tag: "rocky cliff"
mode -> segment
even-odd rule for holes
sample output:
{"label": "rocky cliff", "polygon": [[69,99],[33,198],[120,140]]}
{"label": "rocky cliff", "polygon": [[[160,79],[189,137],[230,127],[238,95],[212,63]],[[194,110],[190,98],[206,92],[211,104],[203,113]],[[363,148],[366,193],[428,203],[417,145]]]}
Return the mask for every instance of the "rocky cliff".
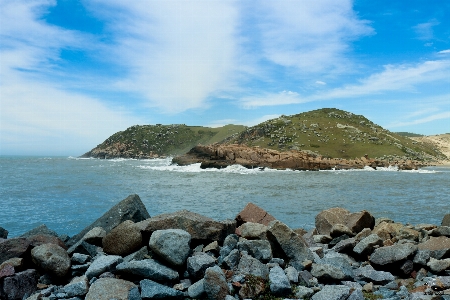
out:
{"label": "rocky cliff", "polygon": [[372,159],[367,156],[355,159],[343,159],[327,158],[316,154],[312,152],[293,150],[280,152],[280,151],[256,147],[249,147],[235,144],[227,145],[214,144],[212,145],[198,145],[191,149],[187,154],[173,158],[172,162],[181,165],[186,165],[196,163],[201,163],[201,168],[224,168],[230,165],[238,164],[248,168],[264,168],[302,170],[361,169],[367,166],[374,168],[381,167],[397,166],[399,169],[406,170],[416,169],[423,164],[416,161],[399,159],[395,160],[388,160]]}

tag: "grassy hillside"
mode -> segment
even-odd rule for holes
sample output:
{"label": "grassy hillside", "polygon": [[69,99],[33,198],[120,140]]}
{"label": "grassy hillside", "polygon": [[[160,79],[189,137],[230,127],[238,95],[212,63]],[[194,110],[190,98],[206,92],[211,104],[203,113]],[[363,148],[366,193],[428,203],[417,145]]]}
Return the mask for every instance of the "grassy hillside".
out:
{"label": "grassy hillside", "polygon": [[373,158],[386,158],[396,156],[421,160],[443,156],[436,148],[429,145],[418,143],[407,137],[386,130],[372,122],[363,116],[332,108],[326,108],[289,116],[284,116],[264,122],[255,126],[248,128],[236,136],[227,139],[222,143],[234,143],[273,149],[278,150],[308,150],[327,157],[340,158],[352,158],[361,157],[366,154]]}
{"label": "grassy hillside", "polygon": [[95,156],[91,154],[95,150],[103,149],[107,151],[118,147],[121,145],[126,145],[127,155],[129,157],[139,156],[140,153],[146,154],[150,153],[160,155],[175,155],[185,153],[198,144],[208,144],[217,142],[222,140],[245,129],[245,126],[237,125],[228,125],[216,128],[203,127],[199,126],[175,125],[164,125],[159,124],[155,125],[138,125],[132,126],[123,131],[118,132],[109,137],[102,143],[83,156]]}

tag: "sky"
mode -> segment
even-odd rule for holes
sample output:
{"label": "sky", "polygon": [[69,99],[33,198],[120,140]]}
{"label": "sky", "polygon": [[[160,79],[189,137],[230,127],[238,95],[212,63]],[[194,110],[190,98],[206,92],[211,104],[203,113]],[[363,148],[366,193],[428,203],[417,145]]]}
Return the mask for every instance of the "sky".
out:
{"label": "sky", "polygon": [[0,155],[81,155],[101,143],[112,134],[133,125],[158,124],[178,124],[212,126],[239,124],[250,126],[281,115],[291,115],[325,107],[342,109],[365,117],[391,131],[406,131],[428,135],[450,133],[450,1],[328,0],[233,1],[229,0],[134,0],[0,0]]}

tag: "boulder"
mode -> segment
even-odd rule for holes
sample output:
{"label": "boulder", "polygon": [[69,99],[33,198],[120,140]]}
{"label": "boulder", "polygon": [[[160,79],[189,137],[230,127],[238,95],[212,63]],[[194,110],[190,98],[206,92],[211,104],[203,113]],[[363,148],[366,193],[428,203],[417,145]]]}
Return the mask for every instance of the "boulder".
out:
{"label": "boulder", "polygon": [[19,236],[20,237],[28,238],[29,237],[36,235],[48,235],[56,237],[58,237],[58,234],[54,231],[50,229],[44,224],[43,224],[39,226],[35,228],[34,228],[27,232]]}
{"label": "boulder", "polygon": [[441,223],[441,226],[450,226],[450,213],[449,213],[445,215],[444,215],[443,219]]}
{"label": "boulder", "polygon": [[427,265],[433,272],[439,273],[446,270],[450,269],[450,258],[439,260],[432,258],[431,257]]}
{"label": "boulder", "polygon": [[356,279],[361,280],[363,280],[380,284],[385,284],[394,280],[395,280],[395,278],[391,273],[382,271],[376,271],[372,266],[368,265],[368,266],[361,267],[357,269],[353,272]]}
{"label": "boulder", "polygon": [[0,238],[5,239],[7,239],[8,233],[9,233],[8,230],[7,230],[2,227],[0,227]]}
{"label": "boulder", "polygon": [[270,243],[266,240],[243,240],[237,244],[239,251],[245,251],[250,255],[264,263],[265,263],[269,262],[272,258],[272,252]]}
{"label": "boulder", "polygon": [[276,247],[281,248],[285,255],[287,257],[292,260],[297,261],[301,263],[305,260],[313,260],[314,256],[313,254],[306,244],[302,237],[299,236],[286,225],[278,220],[274,220],[269,224],[267,233],[269,241]]}
{"label": "boulder", "polygon": [[209,299],[216,300],[223,300],[229,294],[229,290],[227,282],[225,276],[220,267],[217,266],[206,269],[204,279],[203,285],[206,293]]}
{"label": "boulder", "polygon": [[403,239],[407,239],[417,241],[419,237],[419,232],[416,230],[407,227],[402,224],[398,223],[390,223],[383,221],[373,228],[372,234],[377,234],[383,241],[388,240],[393,238],[397,238],[398,240]]}
{"label": "boulder", "polygon": [[124,262],[129,262],[133,260],[140,261],[138,260],[143,260],[147,258],[150,258],[149,253],[147,246],[143,246],[142,248],[135,252],[128,255],[129,256],[124,257]]}
{"label": "boulder", "polygon": [[276,266],[272,268],[271,267],[269,274],[270,290],[275,296],[289,295],[292,291],[289,279],[288,278],[281,267],[277,266]]}
{"label": "boulder", "polygon": [[101,227],[107,232],[111,231],[115,227],[126,220],[130,220],[134,222],[139,222],[144,220],[150,218],[150,216],[147,211],[144,205],[138,195],[134,194],[129,196],[117,204],[93,223],[82,230],[81,232],[74,236],[67,242],[68,246],[72,246],[73,245],[83,238],[84,235],[92,229],[96,227]]}
{"label": "boulder", "polygon": [[310,288],[303,286],[300,285],[295,288],[295,296],[299,299],[310,299],[310,297],[314,294],[314,290]]}
{"label": "boulder", "polygon": [[15,274],[15,270],[14,266],[13,266],[9,264],[2,264],[2,267],[0,269],[0,280],[5,277],[7,277],[11,276]]}
{"label": "boulder", "polygon": [[145,280],[140,281],[141,293],[141,297],[144,299],[174,299],[183,298],[183,293],[177,290],[158,283],[148,279],[143,279]]}
{"label": "boulder", "polygon": [[204,284],[204,280],[202,277],[202,279],[198,281],[191,285],[188,289],[188,293],[189,297],[196,299],[198,299],[202,298],[205,294]]}
{"label": "boulder", "polygon": [[375,220],[373,216],[367,211],[363,211],[355,213],[351,213],[347,210],[339,207],[335,207],[323,211],[318,214],[315,219],[315,225],[318,232],[323,235],[331,235],[331,231],[334,225],[340,224],[346,226],[350,231],[353,235],[358,233],[365,228],[373,228],[375,224]]}
{"label": "boulder", "polygon": [[65,277],[68,273],[70,269],[71,264],[71,260],[66,250],[59,246],[54,244],[43,244],[32,249],[31,254],[33,262],[41,269],[54,275],[58,277]]}
{"label": "boulder", "polygon": [[177,212],[166,214],[162,214],[143,221],[138,223],[137,224],[143,234],[149,237],[155,231],[169,229],[181,229],[187,231],[191,236],[191,238],[197,242],[210,241],[208,242],[217,241],[223,241],[227,235],[234,233],[236,228],[236,224],[235,221],[225,221],[219,222],[205,216],[185,210],[182,210]]}
{"label": "boulder", "polygon": [[340,253],[351,252],[356,245],[356,243],[357,243],[355,238],[350,238],[348,239],[342,240],[335,245],[332,249],[337,252]]}
{"label": "boulder", "polygon": [[347,277],[346,276],[343,271],[339,268],[335,266],[328,264],[316,264],[312,264],[311,274],[319,280],[323,282],[334,281],[339,281],[343,280]]}
{"label": "boulder", "polygon": [[26,238],[30,241],[30,245],[33,247],[39,246],[45,244],[49,244],[49,243],[57,245],[66,250],[67,250],[67,247],[63,241],[59,238],[52,235],[44,234],[36,234],[38,235],[33,235]]}
{"label": "boulder", "polygon": [[244,223],[236,229],[236,233],[242,237],[248,239],[267,239],[267,226],[259,223],[247,222],[245,223]]}
{"label": "boulder", "polygon": [[26,258],[29,253],[30,249],[30,241],[25,238],[14,238],[12,239],[8,239],[1,241],[0,242],[0,263],[2,263],[7,260],[11,258],[17,257],[22,258]]}
{"label": "boulder", "polygon": [[268,279],[269,271],[268,267],[264,264],[249,255],[244,251],[245,252],[241,252],[241,257],[239,261],[238,268],[238,273],[245,275],[251,275],[255,276],[260,277],[266,280]]}
{"label": "boulder", "polygon": [[195,255],[188,258],[187,261],[187,270],[190,276],[195,279],[202,278],[206,269],[215,265],[215,259],[209,255],[205,253],[196,253]]}
{"label": "boulder", "polygon": [[438,227],[431,230],[429,234],[431,236],[443,236],[450,237],[450,227],[448,226],[438,226]]}
{"label": "boulder", "polygon": [[113,229],[104,237],[102,241],[103,247],[103,251],[108,254],[124,256],[128,255],[137,250],[141,247],[142,243],[142,236],[139,229],[132,220],[126,220]]}
{"label": "boulder", "polygon": [[413,256],[417,250],[417,246],[411,243],[407,243],[403,244],[397,244],[390,246],[385,247],[381,247],[375,250],[370,257],[370,262],[377,265],[385,265],[397,262],[402,260],[406,260],[409,257]]}
{"label": "boulder", "polygon": [[85,274],[88,278],[89,280],[94,277],[98,277],[100,275],[105,272],[110,272],[115,271],[115,267],[123,261],[123,258],[119,256],[112,255],[106,256],[108,255],[102,255],[104,256],[100,256],[94,260],[87,270]]}
{"label": "boulder", "polygon": [[179,229],[167,229],[165,230],[158,230],[153,232],[150,238],[149,245],[150,249],[157,255],[165,261],[171,265],[176,266],[183,266],[186,260],[189,255],[190,249],[191,235],[187,231]]}
{"label": "boulder", "polygon": [[331,229],[330,232],[330,236],[334,238],[344,235],[350,236],[354,236],[355,235],[346,225],[340,224],[334,224]]}
{"label": "boulder", "polygon": [[77,264],[85,264],[90,261],[91,261],[91,257],[89,255],[77,253],[74,253],[71,258],[72,263]]}
{"label": "boulder", "polygon": [[350,288],[344,285],[325,285],[322,289],[311,297],[312,300],[343,300],[347,299],[350,294]]}
{"label": "boulder", "polygon": [[78,253],[88,255],[92,257],[95,257],[98,251],[97,252],[97,247],[86,242],[82,240],[80,240],[69,248],[67,251],[69,255],[73,255],[74,253]]}
{"label": "boulder", "polygon": [[78,296],[82,297],[88,293],[89,289],[89,285],[88,280],[86,276],[79,276],[81,277],[76,277],[71,280],[69,284],[65,285],[63,289],[65,294],[66,293],[68,297],[78,297]]}
{"label": "boulder", "polygon": [[3,283],[0,287],[1,288],[0,293],[1,299],[10,300],[21,300],[26,295],[30,295],[37,290],[38,276],[37,272],[33,269],[29,269],[22,272],[17,273],[14,275],[3,279]]}
{"label": "boulder", "polygon": [[431,252],[430,256],[436,259],[444,258],[449,255],[450,255],[450,238],[444,236],[440,236],[438,237],[430,237],[426,242],[418,244],[418,249],[421,250],[430,250]]}
{"label": "boulder", "polygon": [[90,244],[98,246],[102,246],[102,243],[103,239],[106,235],[106,231],[101,227],[94,227],[85,234],[82,238],[83,241],[85,241]]}
{"label": "boulder", "polygon": [[237,249],[233,249],[223,260],[223,263],[227,265],[229,269],[233,270],[238,266],[240,258],[240,254],[238,250]]}
{"label": "boulder", "polygon": [[118,273],[124,274],[128,274],[149,279],[159,281],[174,281],[179,279],[179,273],[167,267],[152,259],[144,259],[144,260],[124,262],[117,265],[115,268]]}
{"label": "boulder", "polygon": [[267,226],[271,221],[275,220],[275,218],[263,209],[252,203],[248,203],[241,212],[237,215],[235,219],[238,225],[239,226],[247,222],[257,223],[262,224]]}
{"label": "boulder", "polygon": [[86,296],[85,300],[109,300],[113,299],[118,300],[131,300],[130,292],[137,287],[134,283],[120,279],[112,278],[101,278],[96,280],[89,289],[89,291]]}
{"label": "boulder", "polygon": [[288,266],[284,271],[290,282],[294,283],[298,283],[299,272],[293,267],[292,266]]}
{"label": "boulder", "polygon": [[8,265],[14,267],[14,268],[16,271],[20,271],[23,269],[24,265],[24,260],[23,258],[13,257],[15,258],[11,258],[0,264],[0,270],[1,270],[6,266]]}
{"label": "boulder", "polygon": [[353,249],[354,252],[359,255],[365,255],[369,254],[373,251],[375,246],[379,246],[383,245],[383,242],[381,238],[376,234],[372,234],[367,237],[363,239],[358,243],[356,245]]}

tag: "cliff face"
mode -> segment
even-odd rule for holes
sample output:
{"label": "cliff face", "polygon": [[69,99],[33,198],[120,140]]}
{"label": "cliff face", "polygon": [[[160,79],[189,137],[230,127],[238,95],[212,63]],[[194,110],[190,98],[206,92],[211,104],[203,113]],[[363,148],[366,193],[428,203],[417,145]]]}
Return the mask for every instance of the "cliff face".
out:
{"label": "cliff face", "polygon": [[302,170],[361,169],[367,166],[374,167],[387,167],[391,165],[396,165],[400,169],[406,170],[417,169],[418,163],[411,160],[395,160],[391,161],[385,160],[377,160],[366,157],[351,160],[326,158],[310,152],[293,150],[281,152],[280,151],[256,147],[249,147],[235,144],[231,145],[222,145],[216,144],[212,145],[198,145],[191,149],[187,154],[173,158],[172,162],[181,165],[186,165],[196,163],[201,163],[201,168],[223,168],[230,165],[239,164],[248,168],[264,168]]}

